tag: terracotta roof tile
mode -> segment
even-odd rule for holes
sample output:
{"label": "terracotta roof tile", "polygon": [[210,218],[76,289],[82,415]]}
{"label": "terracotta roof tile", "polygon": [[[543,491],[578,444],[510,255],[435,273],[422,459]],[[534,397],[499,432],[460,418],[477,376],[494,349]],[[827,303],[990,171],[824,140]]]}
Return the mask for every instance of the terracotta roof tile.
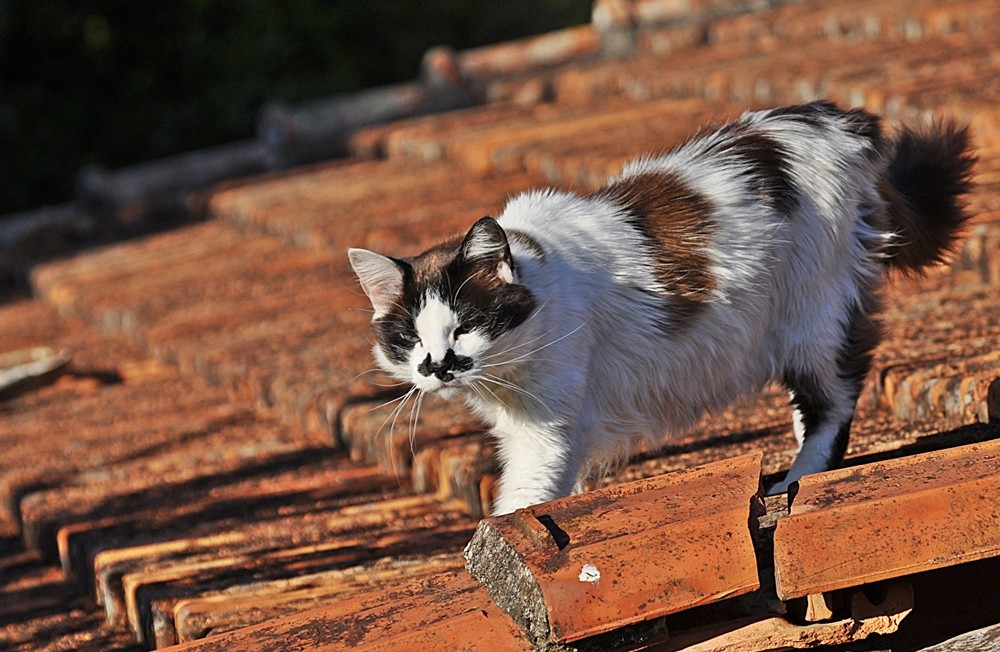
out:
{"label": "terracotta roof tile", "polygon": [[299,648],[317,651],[346,649],[415,651],[431,649],[450,650],[531,650],[530,645],[513,623],[494,605],[485,591],[471,576],[463,572],[441,574],[334,604],[178,647],[177,651],[194,650],[205,652],[239,649],[248,651]]}
{"label": "terracotta roof tile", "polygon": [[[789,516],[778,520],[774,536],[775,572],[778,596],[784,599],[820,593],[1000,554],[1000,518],[995,499],[1000,479],[1000,441],[993,441],[804,477],[793,500]],[[866,525],[861,533],[856,525]]]}
{"label": "terracotta roof tile", "polygon": [[[45,265],[33,277],[40,300],[0,306],[0,348],[44,345],[75,354],[61,378],[0,404],[0,570],[0,584],[21,606],[0,605],[0,641],[20,649],[128,649],[126,634],[97,626],[104,618],[77,591],[99,595],[113,621],[152,646],[224,631],[191,649],[284,649],[289,641],[336,650],[347,641],[377,649],[444,649],[455,646],[526,649],[528,639],[473,579],[453,566],[495,489],[493,444],[460,406],[426,403],[411,433],[409,419],[384,427],[386,409],[370,409],[396,396],[371,369],[366,307],[342,252],[349,245],[409,254],[499,208],[508,194],[543,184],[592,188],[634,154],[668,147],[703,124],[754,106],[823,95],[909,119],[945,112],[971,123],[980,150],[972,221],[953,263],[922,278],[893,279],[886,289],[886,337],[856,414],[846,470],[804,479],[790,516],[780,516],[775,548],[782,582],[829,569],[813,546],[784,559],[796,527],[829,528],[888,501],[911,506],[950,490],[949,500],[970,499],[969,487],[993,481],[989,473],[967,474],[943,488],[930,480],[977,458],[936,449],[997,439],[1000,408],[996,287],[1000,280],[1000,112],[989,79],[996,66],[997,5],[989,0],[801,3],[695,2],[678,21],[676,2],[599,2],[592,26],[475,52],[440,53],[436,74],[461,71],[495,104],[376,127],[354,136],[354,151],[386,160],[348,160],[242,182],[220,189],[209,204],[214,220]],[[564,557],[588,553],[566,582],[576,588],[585,562],[603,575],[595,590],[608,592],[609,563],[662,571],[685,557],[648,555],[671,540],[648,533],[687,526],[676,538],[710,536],[712,519],[748,523],[748,499],[728,500],[709,479],[670,494],[679,507],[639,509],[640,494],[614,500],[595,528],[584,517],[599,496],[618,495],[629,481],[664,482],[662,474],[763,450],[764,475],[782,473],[794,455],[787,398],[778,387],[712,416],[660,448],[644,448],[620,474],[595,485],[600,491],[546,506],[548,516],[572,538]],[[859,553],[822,585],[798,582],[810,594],[888,574],[908,573],[916,605],[895,640],[924,641],[943,636],[914,626],[966,599],[952,585],[978,591],[969,577],[994,574],[997,557],[951,566],[923,559],[907,524],[891,514],[864,527],[899,528],[893,541],[836,530],[826,538],[844,551],[843,535],[870,546],[914,544],[864,568]],[[800,627],[768,604],[771,525],[760,525],[751,559],[734,548],[747,580],[765,579],[756,592],[667,615],[670,635],[706,624],[757,637],[766,626],[829,644],[837,628],[867,632],[868,620],[836,620]],[[643,610],[555,610],[573,637],[656,616],[685,596],[677,591]],[[992,553],[974,540],[975,527],[937,531],[949,561]],[[645,532],[608,529],[629,509],[651,521]],[[874,478],[888,469],[908,474],[902,491]],[[986,623],[947,611],[952,632]],[[853,584],[830,595],[844,605],[858,597]],[[531,509],[517,517],[548,537]],[[842,506],[818,506],[826,490],[835,491]],[[71,583],[63,584],[52,560],[57,550]],[[546,587],[558,573],[536,565]],[[38,549],[20,553],[18,536]],[[619,637],[598,646],[626,645]]]}
{"label": "terracotta roof tile", "polygon": [[[941,64],[962,72],[957,81],[974,85],[976,80],[971,74],[976,67],[989,68],[991,58],[976,39],[987,37],[964,34],[928,35],[916,49],[903,42],[887,40],[853,42],[817,39],[787,44],[775,41],[721,42],[705,48],[684,52],[684,66],[671,68],[671,75],[662,74],[663,60],[649,58],[579,66],[554,80],[556,98],[578,104],[594,97],[624,94],[639,100],[667,96],[694,97],[737,102],[743,104],[760,102],[775,103],[797,101],[817,96],[825,96],[855,104],[864,103],[875,109],[899,111],[901,97],[897,99],[896,84],[904,95],[919,88],[930,89],[940,86],[938,72]],[[999,20],[994,10],[989,20]]]}
{"label": "terracotta roof tile", "polygon": [[250,524],[221,523],[197,536],[169,536],[166,541],[137,542],[97,552],[93,561],[98,602],[104,606],[109,621],[124,624],[126,617],[135,635],[141,640],[155,640],[148,612],[152,598],[171,596],[174,600],[208,590],[217,591],[238,581],[271,579],[370,562],[382,557],[405,554],[412,546],[426,553],[461,546],[473,529],[465,513],[430,496],[375,500],[367,504],[324,510],[318,509],[299,516],[272,518]]}
{"label": "terracotta roof tile", "polygon": [[710,602],[752,591],[759,587],[754,550],[748,528],[760,488],[760,454],[752,454],[676,473],[628,483],[565,499],[561,499],[483,521],[466,550],[467,568],[482,582],[495,601],[527,632],[536,645],[571,642]]}
{"label": "terracotta roof tile", "polygon": [[[665,99],[643,104],[620,101],[607,102],[595,108],[570,108],[557,112],[538,110],[529,115],[516,113],[501,120],[480,121],[478,115],[492,115],[489,109],[472,109],[456,115],[418,121],[396,127],[387,138],[389,154],[404,155],[411,152],[437,152],[442,157],[459,163],[479,173],[528,171],[551,184],[594,184],[604,180],[627,158],[658,149],[665,149],[679,141],[704,119],[710,109],[699,99]],[[574,153],[578,159],[589,150],[590,155],[599,157],[587,163],[588,170],[561,169],[561,152]],[[473,124],[466,126],[461,118],[468,113]],[[555,150],[548,156],[544,155],[551,148]]]}
{"label": "terracotta roof tile", "polygon": [[480,80],[488,78],[521,73],[525,70],[545,66],[552,66],[568,62],[576,62],[599,53],[601,44],[597,30],[590,24],[523,39],[464,51],[456,56],[459,75]]}
{"label": "terracotta roof tile", "polygon": [[178,642],[187,642],[303,611],[321,604],[329,604],[376,591],[383,587],[459,570],[464,566],[464,560],[458,552],[439,555],[381,559],[370,565],[312,573],[301,574],[287,579],[243,583],[220,592],[178,600],[173,608]]}
{"label": "terracotta roof tile", "polygon": [[133,541],[138,534],[147,537],[163,532],[191,536],[200,530],[226,522],[235,525],[252,518],[257,520],[349,504],[384,493],[397,485],[375,469],[351,467],[345,460],[316,449],[304,449],[285,455],[278,455],[226,469],[210,465],[203,469],[174,471],[165,484],[162,474],[141,476],[131,474],[117,480],[78,486],[53,488],[26,496],[21,505],[25,528],[35,531],[38,540],[45,541],[55,532],[61,563],[69,578],[78,578],[83,586],[92,586],[91,560],[95,550],[117,541]]}
{"label": "terracotta roof tile", "polygon": [[791,3],[768,11],[725,17],[715,21],[709,26],[709,39],[715,42],[750,41],[763,39],[785,43],[808,41],[819,39],[842,39],[853,42],[864,39],[901,40],[911,41],[918,38],[961,31],[977,30],[985,19],[996,19],[996,9],[989,1],[969,2],[951,6],[930,0],[907,1],[891,0],[872,5],[859,0],[851,0],[832,3]]}
{"label": "terracotta roof tile", "polygon": [[[508,194],[542,180],[521,174],[492,176],[481,178],[446,163],[418,166],[395,161],[378,161],[335,166],[325,166],[296,175],[286,175],[265,181],[258,186],[242,186],[217,194],[212,201],[213,212],[237,223],[255,224],[300,244],[330,250],[334,255],[334,263],[342,269],[348,264],[344,252],[349,245],[384,249],[386,238],[396,241],[392,231],[418,225],[431,231],[419,238],[425,240],[451,233],[457,218],[467,219],[467,215],[481,215],[498,208]],[[359,205],[364,207],[364,220],[358,220]],[[438,224],[446,222],[445,230]]]}

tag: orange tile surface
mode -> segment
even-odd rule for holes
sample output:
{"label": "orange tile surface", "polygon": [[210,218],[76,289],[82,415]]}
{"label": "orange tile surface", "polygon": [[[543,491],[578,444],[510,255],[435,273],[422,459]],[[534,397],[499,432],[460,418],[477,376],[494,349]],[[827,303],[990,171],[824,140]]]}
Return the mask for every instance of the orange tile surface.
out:
{"label": "orange tile surface", "polygon": [[208,652],[299,649],[317,652],[340,650],[391,650],[421,652],[428,650],[451,650],[514,651],[531,649],[525,637],[509,619],[493,605],[484,589],[466,573],[459,571],[420,580],[303,613],[173,648],[177,651]]}
{"label": "orange tile surface", "polygon": [[[991,81],[1000,66],[1000,5],[993,0],[912,0],[801,2],[733,0],[600,0],[592,24],[473,51],[436,50],[423,69],[441,83],[465,85],[484,105],[369,127],[348,138],[354,157],[227,184],[205,198],[210,219],[38,265],[31,278],[36,299],[0,305],[0,352],[40,345],[73,352],[64,373],[0,402],[0,646],[20,652],[127,651],[184,641],[210,649],[342,649],[352,644],[378,649],[527,649],[528,637],[476,581],[455,566],[495,490],[494,444],[462,405],[426,402],[418,420],[386,424],[384,403],[399,395],[373,367],[366,302],[347,264],[344,248],[358,245],[406,256],[500,208],[508,194],[546,185],[583,191],[601,183],[629,157],[666,149],[701,127],[751,108],[822,96],[882,113],[889,123],[947,114],[970,124],[980,153],[969,227],[952,260],[921,278],[892,278],[884,290],[886,335],[860,399],[847,456],[848,469],[805,479],[790,516],[778,516],[777,558],[768,547],[774,519],[758,529],[749,558],[744,539],[750,509],[738,475],[692,477],[692,468],[727,468],[753,451],[768,481],[787,468],[795,454],[786,392],[777,387],[711,416],[659,448],[642,447],[619,473],[588,488],[601,490],[485,525],[511,553],[496,573],[514,564],[550,637],[578,637],[599,649],[616,649],[666,623],[731,631],[738,609],[768,603],[767,613],[752,611],[757,633],[774,624],[790,642],[832,643],[838,619],[807,630],[781,616],[768,569],[775,558],[783,593],[829,592],[844,604],[860,584],[888,575],[915,587],[916,605],[901,627],[935,620],[934,640],[988,624],[996,601],[982,577],[996,576],[995,554],[995,511],[977,495],[996,496],[995,444],[1000,432],[1000,97]],[[571,541],[560,551],[544,523],[556,525]],[[733,531],[729,546],[704,544]],[[764,587],[737,597],[754,586],[757,561]]]}
{"label": "orange tile surface", "polygon": [[1000,472],[1000,439],[986,442],[804,477],[792,504],[789,516],[779,520],[774,535],[775,572],[778,596],[785,599],[814,594],[1000,555]]}
{"label": "orange tile surface", "polygon": [[754,551],[748,525],[759,499],[761,454],[751,454],[685,471],[623,484],[574,497],[561,499],[483,521],[466,550],[467,568],[484,584],[494,599],[531,635],[536,644],[570,642],[685,609],[753,591],[759,586]]}

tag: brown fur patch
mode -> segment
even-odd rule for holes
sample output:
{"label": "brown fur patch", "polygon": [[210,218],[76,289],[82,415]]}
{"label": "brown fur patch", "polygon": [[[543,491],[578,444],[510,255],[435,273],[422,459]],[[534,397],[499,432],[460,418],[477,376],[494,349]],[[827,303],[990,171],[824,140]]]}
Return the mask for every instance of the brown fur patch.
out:
{"label": "brown fur patch", "polygon": [[707,251],[714,231],[712,203],[675,175],[664,171],[637,175],[613,181],[595,195],[596,198],[610,201],[621,207],[628,215],[628,221],[649,240],[654,262],[654,274],[669,296],[677,298],[682,313],[696,313],[701,305],[709,299],[718,282],[709,269],[710,262]]}

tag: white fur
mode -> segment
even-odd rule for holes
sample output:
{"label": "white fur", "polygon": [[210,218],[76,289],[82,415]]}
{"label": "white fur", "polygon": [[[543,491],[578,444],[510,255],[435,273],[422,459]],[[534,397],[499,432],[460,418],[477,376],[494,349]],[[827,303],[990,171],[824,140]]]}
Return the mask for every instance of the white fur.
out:
{"label": "white fur", "polygon": [[[531,193],[512,199],[498,220],[505,229],[517,229],[532,235],[547,250],[544,262],[513,252],[525,283],[544,307],[499,345],[510,347],[532,340],[537,342],[514,352],[554,342],[509,378],[546,402],[544,407],[518,396],[516,405],[497,405],[472,394],[472,403],[493,423],[504,471],[494,511],[501,513],[567,493],[592,467],[621,454],[635,437],[658,437],[690,426],[705,410],[723,406],[740,394],[757,390],[787,367],[837,374],[833,357],[842,340],[843,322],[850,306],[859,300],[859,285],[880,272],[880,264],[858,242],[857,206],[863,202],[878,204],[876,164],[868,162],[855,138],[833,130],[825,141],[781,122],[772,126],[753,113],[746,118],[773,132],[794,158],[795,179],[811,192],[795,216],[779,216],[747,194],[725,162],[696,156],[704,142],[696,141],[662,158],[641,160],[624,168],[623,177],[660,170],[676,173],[711,200],[719,216],[710,251],[711,270],[718,282],[714,297],[693,327],[672,333],[659,326],[647,291],[658,289],[650,263],[636,258],[645,249],[636,232],[623,226],[624,215],[612,206],[556,192]],[[802,475],[828,468],[825,451],[846,413],[834,415],[809,441],[780,490]]]}
{"label": "white fur", "polygon": [[[824,139],[796,122],[770,119],[763,112],[742,118],[778,139],[792,160],[792,177],[804,191],[795,215],[780,215],[752,195],[738,176],[740,161],[703,154],[713,137],[693,141],[663,157],[636,161],[623,170],[624,177],[658,171],[674,172],[713,204],[716,227],[708,253],[715,292],[691,325],[664,328],[662,294],[646,239],[627,223],[627,215],[610,201],[554,191],[530,192],[511,199],[497,221],[507,230],[516,229],[533,237],[545,250],[544,260],[512,238],[510,244],[519,279],[536,297],[539,306],[526,322],[492,342],[453,339],[456,317],[442,300],[430,298],[415,319],[421,338],[408,368],[394,371],[427,392],[442,390],[440,381],[417,374],[416,365],[429,352],[436,361],[450,347],[475,359],[475,367],[457,379],[472,407],[492,426],[503,470],[494,511],[499,514],[573,492],[588,475],[625,454],[635,437],[657,439],[690,426],[706,410],[719,407],[792,369],[819,375],[830,400],[839,406],[806,442],[782,489],[803,474],[827,469],[830,441],[854,408],[849,386],[837,380],[836,356],[848,313],[881,270],[881,263],[862,242],[867,239],[888,240],[889,234],[874,231],[858,220],[862,206],[882,206],[876,190],[880,164],[867,158],[857,137],[832,128]],[[796,416],[796,433],[801,436],[801,416]]]}
{"label": "white fur", "polygon": [[373,319],[377,319],[385,315],[394,299],[401,289],[402,285],[402,276],[399,269],[393,261],[387,257],[364,249],[350,248],[348,254],[353,268],[356,272],[364,290],[372,302],[374,313]]}

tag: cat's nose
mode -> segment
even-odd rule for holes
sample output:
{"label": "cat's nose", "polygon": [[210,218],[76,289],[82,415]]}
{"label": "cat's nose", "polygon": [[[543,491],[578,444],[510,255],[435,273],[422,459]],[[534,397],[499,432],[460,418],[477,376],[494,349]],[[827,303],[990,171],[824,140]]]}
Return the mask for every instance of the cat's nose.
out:
{"label": "cat's nose", "polygon": [[450,371],[455,366],[456,358],[454,351],[449,349],[442,360],[438,362],[433,361],[429,352],[426,357],[417,368],[418,372],[425,376],[433,375],[442,381],[447,382],[453,380],[454,376]]}

